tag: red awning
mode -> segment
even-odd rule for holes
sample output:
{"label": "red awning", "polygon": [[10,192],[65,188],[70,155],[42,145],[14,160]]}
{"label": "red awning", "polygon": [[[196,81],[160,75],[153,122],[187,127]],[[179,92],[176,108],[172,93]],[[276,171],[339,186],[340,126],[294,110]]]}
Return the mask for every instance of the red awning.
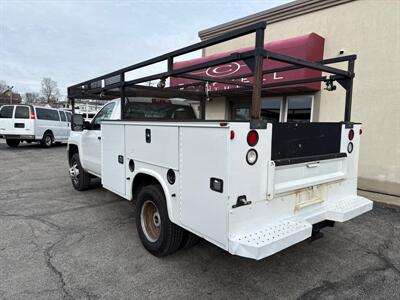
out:
{"label": "red awning", "polygon": [[[324,43],[324,38],[314,33],[288,39],[270,42],[264,45],[265,49],[301,59],[309,61],[317,61],[323,59]],[[202,76],[208,76],[216,78],[227,78],[250,73],[248,66],[242,61],[238,61],[222,65],[212,67],[190,73],[190,74]],[[284,72],[263,75],[263,83],[281,82],[298,79],[302,79],[321,76],[321,72],[316,70],[304,69],[298,69]],[[174,70],[219,58],[228,56],[232,53],[239,52],[239,53],[254,49],[254,47],[248,47],[195,59],[184,61],[174,63]],[[302,84],[280,87],[268,90],[279,90],[279,92],[310,91],[318,91],[321,87],[321,82],[313,82],[315,83]],[[263,70],[267,70],[287,66],[287,64],[268,59],[264,59]],[[170,86],[176,86],[193,83],[193,80],[180,78],[171,78]],[[214,82],[210,85],[212,91],[231,89],[232,85]],[[252,82],[252,77],[242,77],[241,82]]]}

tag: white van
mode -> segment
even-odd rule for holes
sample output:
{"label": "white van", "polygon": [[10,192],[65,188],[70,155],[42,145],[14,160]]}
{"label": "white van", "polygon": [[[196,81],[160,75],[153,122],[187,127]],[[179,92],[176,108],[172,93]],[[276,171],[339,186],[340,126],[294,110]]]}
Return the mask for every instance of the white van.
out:
{"label": "white van", "polygon": [[10,147],[17,147],[21,141],[32,142],[40,142],[43,147],[50,147],[54,143],[63,142],[67,142],[70,132],[71,112],[51,108],[37,107],[30,105],[5,105],[0,108],[0,137],[4,138]]}

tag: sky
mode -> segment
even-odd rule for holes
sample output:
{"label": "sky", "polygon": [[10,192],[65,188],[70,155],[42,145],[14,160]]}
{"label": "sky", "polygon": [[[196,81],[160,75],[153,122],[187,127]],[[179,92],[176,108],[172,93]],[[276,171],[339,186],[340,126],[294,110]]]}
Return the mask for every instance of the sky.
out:
{"label": "sky", "polygon": [[[51,0],[0,0],[0,79],[14,86],[14,90],[22,94],[26,92],[40,92],[40,83],[43,77],[49,77],[57,82],[61,95],[66,96],[66,87],[80,82],[194,43],[199,41],[198,32],[202,30],[282,4],[289,2],[288,0],[202,0],[156,0],[152,1],[128,0],[113,1],[109,0],[75,1]],[[199,57],[202,53],[193,53],[188,58]]]}

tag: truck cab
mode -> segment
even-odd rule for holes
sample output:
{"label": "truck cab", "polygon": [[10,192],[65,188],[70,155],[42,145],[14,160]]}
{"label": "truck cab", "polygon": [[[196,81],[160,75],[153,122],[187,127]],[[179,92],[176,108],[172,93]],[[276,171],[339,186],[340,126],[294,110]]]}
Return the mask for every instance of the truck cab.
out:
{"label": "truck cab", "polygon": [[[88,173],[97,177],[101,177],[101,138],[102,132],[101,127],[101,123],[105,121],[121,119],[121,101],[118,99],[109,102],[103,106],[90,122],[83,120],[82,127],[83,131],[72,131],[68,141],[69,161],[75,153],[79,153],[80,162],[84,170]],[[127,116],[137,119],[143,119],[184,120],[197,118],[194,108],[190,104],[177,100],[164,100],[153,98],[147,98],[143,97],[137,99],[133,102],[130,102],[126,109]]]}

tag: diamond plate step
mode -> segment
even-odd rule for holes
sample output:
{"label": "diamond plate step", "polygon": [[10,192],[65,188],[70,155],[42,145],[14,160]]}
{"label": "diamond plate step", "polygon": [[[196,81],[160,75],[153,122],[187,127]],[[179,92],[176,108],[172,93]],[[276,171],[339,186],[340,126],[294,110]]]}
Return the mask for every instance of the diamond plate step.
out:
{"label": "diamond plate step", "polygon": [[373,205],[372,201],[360,196],[350,197],[338,200],[331,204],[328,204],[326,208],[326,219],[340,222],[344,222],[355,217],[364,213],[372,209]]}
{"label": "diamond plate step", "polygon": [[311,236],[312,226],[311,224],[305,221],[297,220],[286,220],[281,222],[268,225],[268,226],[259,228],[256,230],[240,235],[233,236],[229,242],[229,252],[233,254],[256,259],[260,259],[273,254],[289,246],[299,242]]}

